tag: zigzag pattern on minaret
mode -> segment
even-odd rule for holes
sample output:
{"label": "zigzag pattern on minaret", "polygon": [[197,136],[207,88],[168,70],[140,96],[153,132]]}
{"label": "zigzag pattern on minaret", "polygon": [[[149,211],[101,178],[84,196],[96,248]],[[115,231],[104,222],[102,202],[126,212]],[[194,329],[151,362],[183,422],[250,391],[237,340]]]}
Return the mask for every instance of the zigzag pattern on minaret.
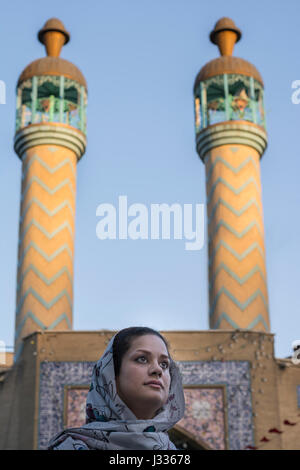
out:
{"label": "zigzag pattern on minaret", "polygon": [[265,267],[263,214],[261,199],[259,158],[255,151],[243,146],[237,146],[235,152],[225,146],[218,149],[213,149],[206,157],[208,228],[209,252],[209,272],[210,324],[212,328],[222,327],[247,328],[251,325],[256,328],[261,327],[268,330],[268,298]]}
{"label": "zigzag pattern on minaret", "polygon": [[219,273],[222,270],[226,271],[235,281],[239,283],[240,286],[244,285],[254,274],[259,273],[264,283],[266,280],[264,273],[263,273],[261,268],[257,265],[255,265],[253,269],[246,274],[245,276],[241,277],[240,277],[232,270],[222,262],[218,265],[218,266],[215,271],[214,276],[212,279],[209,283],[209,287],[210,291],[214,286],[214,282]]}
{"label": "zigzag pattern on minaret", "polygon": [[214,293],[214,300],[210,309],[210,316],[214,312],[215,308],[220,296],[224,294],[242,311],[243,311],[255,300],[259,297],[261,298],[267,310],[268,308],[267,302],[266,300],[260,289],[258,289],[252,294],[243,302],[239,301],[229,290],[224,287],[223,287],[216,292],[218,293]]}
{"label": "zigzag pattern on minaret", "polygon": [[64,320],[68,325],[71,330],[72,325],[71,325],[68,317],[65,312],[57,318],[54,322],[47,327],[39,318],[30,311],[29,310],[18,326],[15,333],[15,339],[18,339],[24,325],[29,318],[33,320],[33,322],[35,322],[37,326],[43,330],[51,330],[57,326],[60,322]]}
{"label": "zigzag pattern on minaret", "polygon": [[255,220],[253,221],[246,227],[241,231],[238,231],[225,221],[221,219],[217,223],[213,230],[209,226],[209,242],[214,239],[217,233],[221,227],[223,227],[230,232],[237,238],[239,239],[244,237],[253,227],[257,227],[258,232],[262,235],[263,235],[263,233],[259,223]]}
{"label": "zigzag pattern on minaret", "polygon": [[264,256],[263,251],[259,244],[256,241],[245,250],[241,253],[239,253],[236,251],[229,245],[224,241],[220,240],[217,245],[210,254],[209,265],[213,262],[215,257],[220,249],[223,248],[229,252],[238,260],[236,261],[241,261],[255,250],[256,250],[260,253],[262,257]]}
{"label": "zigzag pattern on minaret", "polygon": [[21,245],[27,233],[30,229],[30,228],[34,226],[35,227],[42,232],[44,236],[45,236],[50,240],[52,239],[63,230],[66,229],[68,230],[72,238],[73,238],[73,232],[71,227],[70,226],[69,222],[65,222],[60,226],[56,228],[53,232],[49,232],[38,222],[33,218],[28,225],[25,226],[20,232],[19,245]]}
{"label": "zigzag pattern on minaret", "polygon": [[238,195],[247,188],[247,186],[251,184],[252,183],[256,188],[259,192],[259,188],[257,183],[254,177],[251,177],[240,186],[240,187],[236,188],[229,183],[223,178],[219,177],[213,184],[207,196],[207,204],[209,204],[214,194],[216,188],[220,183],[224,185],[225,186],[236,195]]}
{"label": "zigzag pattern on minaret", "polygon": [[236,209],[227,202],[222,198],[219,198],[216,204],[215,204],[210,212],[210,216],[208,219],[208,224],[209,226],[214,216],[216,211],[221,204],[225,207],[235,215],[239,217],[240,216],[244,214],[247,210],[253,206],[255,206],[260,213],[260,208],[256,200],[252,199],[240,209],[241,210]]}
{"label": "zigzag pattern on minaret", "polygon": [[74,210],[71,206],[69,202],[70,201],[64,201],[52,210],[50,210],[43,204],[35,198],[32,198],[27,205],[24,210],[21,217],[20,218],[20,223],[22,223],[28,211],[32,208],[33,204],[37,206],[50,217],[52,217],[59,213],[61,210],[67,207],[70,211],[72,216],[74,216]]}
{"label": "zigzag pattern on minaret", "polygon": [[39,177],[35,176],[33,176],[26,185],[24,189],[21,194],[21,201],[25,200],[26,195],[30,188],[33,183],[36,183],[44,189],[48,194],[53,195],[58,191],[64,187],[65,185],[69,187],[72,193],[73,197],[75,197],[75,193],[73,188],[70,182],[69,178],[66,179],[53,188],[49,188]]}
{"label": "zigzag pattern on minaret", "polygon": [[44,161],[36,154],[33,154],[26,162],[26,159],[23,160],[22,175],[21,179],[24,180],[31,166],[36,162],[38,162],[42,167],[48,171],[48,173],[53,174],[55,173],[65,165],[69,165],[74,177],[75,177],[76,170],[75,169],[68,158],[67,158],[54,167],[53,168],[50,166]]}
{"label": "zigzag pattern on minaret", "polygon": [[210,184],[210,180],[213,174],[214,169],[215,167],[218,163],[222,163],[224,165],[235,174],[237,174],[241,172],[241,170],[249,164],[253,166],[258,176],[260,173],[260,171],[258,166],[251,155],[249,155],[240,165],[236,167],[232,165],[221,156],[217,156],[214,160],[213,163],[211,162],[207,164],[207,168],[206,179],[207,184]]}
{"label": "zigzag pattern on minaret", "polygon": [[60,299],[64,296],[65,296],[69,304],[71,309],[72,309],[72,301],[67,291],[64,289],[56,296],[49,301],[48,302],[40,295],[39,294],[34,288],[30,287],[21,297],[21,298],[16,308],[16,312],[17,316],[19,314],[22,307],[28,296],[31,295],[47,309],[49,309]]}
{"label": "zigzag pattern on minaret", "polygon": [[16,313],[16,345],[31,327],[33,321],[37,327],[43,330],[56,328],[59,326],[70,329],[72,325],[73,293],[73,254],[76,176],[76,156],[72,151],[64,148],[59,148],[54,152],[45,146],[39,146],[29,150],[23,160],[21,207],[19,236],[18,271]]}
{"label": "zigzag pattern on minaret", "polygon": [[49,263],[50,262],[55,260],[62,252],[66,251],[68,255],[71,260],[73,259],[73,254],[71,250],[67,244],[65,244],[61,246],[54,252],[50,255],[49,255],[42,250],[35,242],[30,242],[26,247],[24,250],[20,250],[21,255],[18,262],[18,268],[22,267],[23,262],[25,257],[29,251],[31,249],[35,250],[44,260],[45,261]]}
{"label": "zigzag pattern on minaret", "polygon": [[69,280],[71,284],[72,282],[72,278],[69,271],[67,267],[64,266],[64,267],[53,276],[50,278],[48,278],[40,271],[33,265],[29,265],[24,272],[18,282],[17,287],[17,291],[19,291],[20,287],[28,273],[34,272],[36,276],[48,286],[49,286],[65,273]]}
{"label": "zigzag pattern on minaret", "polygon": [[[240,328],[239,324],[234,322],[227,314],[223,312],[219,317],[217,321],[217,322],[210,328],[215,329],[219,328],[220,325],[223,320],[227,321],[230,326],[235,329],[239,329]],[[261,323],[266,331],[269,329],[269,328],[264,318],[260,313],[251,323],[248,324],[243,328],[248,329],[255,329],[255,327]],[[226,329],[226,326],[224,326],[224,329]]]}

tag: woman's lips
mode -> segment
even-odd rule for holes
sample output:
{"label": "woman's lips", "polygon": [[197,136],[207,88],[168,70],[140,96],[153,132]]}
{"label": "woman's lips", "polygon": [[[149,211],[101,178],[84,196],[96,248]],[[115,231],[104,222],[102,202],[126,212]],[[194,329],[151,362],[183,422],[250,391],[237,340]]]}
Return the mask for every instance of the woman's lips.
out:
{"label": "woman's lips", "polygon": [[162,387],[158,384],[153,383],[149,383],[145,385],[147,385],[153,387],[157,389],[161,389]]}

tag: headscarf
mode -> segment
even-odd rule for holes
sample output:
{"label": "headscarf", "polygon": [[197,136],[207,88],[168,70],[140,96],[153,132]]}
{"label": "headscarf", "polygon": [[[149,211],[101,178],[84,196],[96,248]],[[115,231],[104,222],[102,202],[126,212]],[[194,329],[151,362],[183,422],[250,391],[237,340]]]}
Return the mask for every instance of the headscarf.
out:
{"label": "headscarf", "polygon": [[113,357],[113,344],[116,334],[109,342],[105,351],[93,368],[92,379],[86,402],[86,424],[81,427],[65,429],[52,438],[48,445],[48,449],[59,450],[156,450],[176,450],[175,445],[170,441],[167,431],[171,428],[184,416],[185,405],[182,381],[179,369],[175,362],[170,357],[170,376],[171,380],[167,402],[159,409],[154,418],[146,420],[139,420],[120,398],[117,393]]}

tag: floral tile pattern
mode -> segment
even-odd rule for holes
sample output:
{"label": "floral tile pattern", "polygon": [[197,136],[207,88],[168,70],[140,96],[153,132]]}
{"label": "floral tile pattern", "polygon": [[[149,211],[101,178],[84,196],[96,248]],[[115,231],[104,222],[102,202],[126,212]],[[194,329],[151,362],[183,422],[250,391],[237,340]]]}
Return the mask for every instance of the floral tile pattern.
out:
{"label": "floral tile pattern", "polygon": [[[225,404],[227,416],[227,433],[228,449],[235,450],[243,449],[248,445],[254,445],[252,409],[251,383],[250,364],[248,361],[202,361],[189,362],[183,361],[178,363],[183,379],[184,385],[224,385],[226,392],[226,400]],[[218,443],[218,432],[214,438],[210,434],[210,440],[215,439]]]}
{"label": "floral tile pattern", "polygon": [[88,387],[84,388],[72,388],[65,389],[66,397],[66,407],[64,411],[66,415],[66,427],[77,427],[81,426],[85,424],[86,406],[86,400],[89,388]]}
{"label": "floral tile pattern", "polygon": [[223,450],[226,448],[225,441],[225,428],[224,409],[223,388],[185,388],[184,392],[186,405],[185,415],[177,424],[186,430],[196,438],[199,437],[208,444],[212,449]]}
{"label": "floral tile pattern", "polygon": [[63,417],[64,419],[64,387],[67,385],[85,385],[89,386],[90,384],[94,362],[42,362],[40,365],[40,383],[39,406],[39,416],[38,449],[46,449],[50,439],[64,428]]}
{"label": "floral tile pattern", "polygon": [[[185,385],[186,412],[184,417],[178,424],[208,443],[213,449],[225,449],[227,439],[229,449],[242,449],[247,445],[254,445],[252,414],[251,383],[250,369],[248,361],[203,361],[187,362],[177,362]],[[64,428],[64,405],[65,395],[67,392],[67,426],[76,426],[84,424],[83,412],[87,390],[80,388],[84,385],[88,387],[91,379],[94,362],[41,362],[40,367],[39,426],[38,435],[38,449],[45,449],[50,439]],[[66,390],[66,386],[73,387]]]}

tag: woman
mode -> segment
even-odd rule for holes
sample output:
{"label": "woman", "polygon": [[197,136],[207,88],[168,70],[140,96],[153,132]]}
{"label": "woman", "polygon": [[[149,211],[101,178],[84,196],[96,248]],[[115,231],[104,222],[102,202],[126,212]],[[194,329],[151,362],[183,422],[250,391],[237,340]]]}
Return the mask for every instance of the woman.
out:
{"label": "woman", "polygon": [[182,383],[179,369],[170,356],[165,338],[158,331],[145,327],[130,327],[122,330],[111,339],[104,353],[93,369],[92,380],[86,403],[86,424],[79,428],[72,428],[62,431],[50,441],[48,449],[71,450],[136,450],[140,449],[151,450],[167,450],[176,448],[169,438],[167,430],[173,427],[183,416],[185,407]]}

